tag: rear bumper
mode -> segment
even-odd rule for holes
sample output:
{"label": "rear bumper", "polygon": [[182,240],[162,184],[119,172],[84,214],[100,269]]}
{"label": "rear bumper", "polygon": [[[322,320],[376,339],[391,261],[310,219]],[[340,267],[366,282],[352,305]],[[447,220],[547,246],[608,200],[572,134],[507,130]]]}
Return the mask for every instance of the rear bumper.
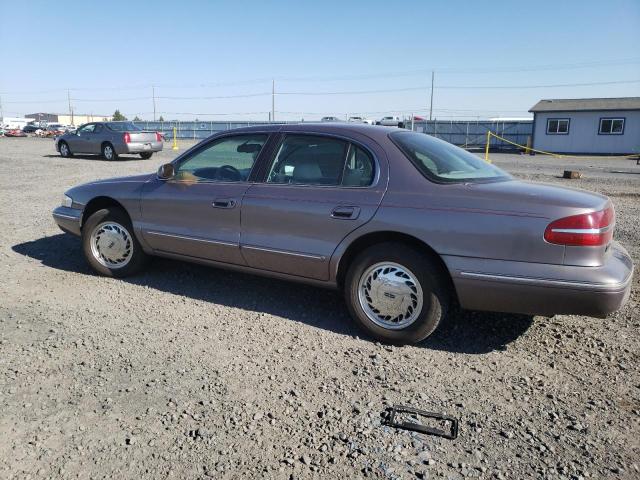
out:
{"label": "rear bumper", "polygon": [[629,298],[633,274],[633,264],[626,250],[614,241],[604,265],[597,267],[587,267],[526,263],[456,257],[444,257],[453,279],[461,306],[468,309],[539,315],[570,314],[581,315],[603,318],[622,307]]}
{"label": "rear bumper", "polygon": [[81,210],[60,206],[53,210],[52,215],[54,220],[61,230],[68,233],[79,236],[81,235]]}
{"label": "rear bumper", "polygon": [[163,147],[163,143],[155,141],[154,142],[138,143],[132,143],[124,144],[125,151],[120,153],[150,153],[162,151]]}

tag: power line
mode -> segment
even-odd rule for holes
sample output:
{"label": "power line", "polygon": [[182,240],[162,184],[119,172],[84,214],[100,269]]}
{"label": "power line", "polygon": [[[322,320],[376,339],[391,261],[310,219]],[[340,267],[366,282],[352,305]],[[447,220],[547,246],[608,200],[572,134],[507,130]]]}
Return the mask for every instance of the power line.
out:
{"label": "power line", "polygon": [[[420,75],[436,70],[440,73],[447,74],[491,73],[495,72],[509,73],[557,70],[565,70],[608,67],[619,65],[625,65],[640,64],[640,57],[631,58],[557,64],[531,65],[508,67],[495,66],[485,67],[455,67],[435,66],[406,71],[382,72],[335,76],[277,77],[249,79],[233,81],[186,84],[155,84],[156,87],[169,89],[180,88],[207,88],[212,87],[246,85],[262,83],[266,84],[274,79],[283,82],[305,82],[351,80],[383,78],[392,78],[405,76]],[[134,90],[145,90],[153,85],[147,84],[140,84],[136,85],[107,87],[84,87],[60,88],[35,91],[16,91],[12,92],[4,91],[0,92],[1,95],[36,94],[43,94],[70,91],[111,91]]]}
{"label": "power line", "polygon": [[[567,87],[590,86],[622,84],[640,83],[640,79],[636,80],[608,81],[604,82],[574,83],[537,85],[521,85],[517,86],[511,85],[494,85],[490,86],[484,85],[469,86],[445,85],[440,85],[434,88],[439,90],[446,89],[466,89],[470,90],[479,89],[527,89],[550,88]],[[390,89],[364,90],[340,91],[325,91],[321,92],[315,91],[303,92],[305,91],[291,92],[278,92],[277,95],[321,96],[324,95],[348,95],[371,94],[409,91],[426,90],[430,88],[430,84],[421,86]]]}

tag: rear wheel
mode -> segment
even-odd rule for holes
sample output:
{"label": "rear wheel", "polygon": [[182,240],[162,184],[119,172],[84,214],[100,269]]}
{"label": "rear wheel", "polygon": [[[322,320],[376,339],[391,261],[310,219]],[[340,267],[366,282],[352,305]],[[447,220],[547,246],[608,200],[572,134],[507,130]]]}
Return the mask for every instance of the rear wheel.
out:
{"label": "rear wheel", "polygon": [[61,156],[67,158],[67,157],[71,157],[72,155],[71,151],[68,145],[65,141],[61,141],[59,145],[59,152]]}
{"label": "rear wheel", "polygon": [[104,143],[102,147],[102,155],[104,159],[110,161],[119,159],[118,158],[118,156],[112,144],[108,143]]}
{"label": "rear wheel", "polygon": [[82,229],[82,242],[85,258],[93,270],[102,275],[113,277],[123,277],[137,273],[146,263],[148,258],[134,235],[132,225],[126,212],[117,207],[110,207],[96,211],[88,218]]}
{"label": "rear wheel", "polygon": [[389,242],[375,245],[365,250],[354,259],[347,273],[345,281],[345,296],[349,310],[356,323],[374,338],[388,343],[417,343],[430,335],[446,315],[451,297],[447,279],[438,266],[422,253],[413,247],[400,243]]}
{"label": "rear wheel", "polygon": [[140,153],[140,157],[145,160],[151,158],[153,153],[151,152],[143,152],[145,153]]}

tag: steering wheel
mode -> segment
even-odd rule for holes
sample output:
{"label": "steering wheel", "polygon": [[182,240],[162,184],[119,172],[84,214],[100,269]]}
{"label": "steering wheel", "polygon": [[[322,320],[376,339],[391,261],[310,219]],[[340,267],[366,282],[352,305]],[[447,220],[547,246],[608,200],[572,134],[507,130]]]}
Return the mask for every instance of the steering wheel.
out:
{"label": "steering wheel", "polygon": [[242,176],[240,172],[234,167],[230,165],[223,165],[218,167],[217,176],[219,180],[242,181]]}

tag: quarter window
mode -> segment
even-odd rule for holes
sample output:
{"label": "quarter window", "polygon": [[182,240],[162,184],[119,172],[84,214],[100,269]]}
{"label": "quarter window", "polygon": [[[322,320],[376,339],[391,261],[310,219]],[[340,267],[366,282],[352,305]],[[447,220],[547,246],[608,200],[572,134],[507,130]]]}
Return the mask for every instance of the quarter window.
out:
{"label": "quarter window", "polygon": [[599,128],[599,134],[608,135],[622,135],[624,131],[624,118],[601,118]]}
{"label": "quarter window", "polygon": [[375,171],[374,163],[371,155],[361,148],[355,145],[351,144],[344,170],[342,181],[342,186],[370,186],[374,179]]}
{"label": "quarter window", "polygon": [[569,133],[569,119],[547,119],[547,134],[551,134],[553,135],[560,134],[560,135]]}
{"label": "quarter window", "polygon": [[254,164],[268,137],[266,134],[256,134],[227,137],[217,140],[196,152],[179,164],[175,178],[181,181],[203,182],[210,181],[241,182],[247,180]]}

